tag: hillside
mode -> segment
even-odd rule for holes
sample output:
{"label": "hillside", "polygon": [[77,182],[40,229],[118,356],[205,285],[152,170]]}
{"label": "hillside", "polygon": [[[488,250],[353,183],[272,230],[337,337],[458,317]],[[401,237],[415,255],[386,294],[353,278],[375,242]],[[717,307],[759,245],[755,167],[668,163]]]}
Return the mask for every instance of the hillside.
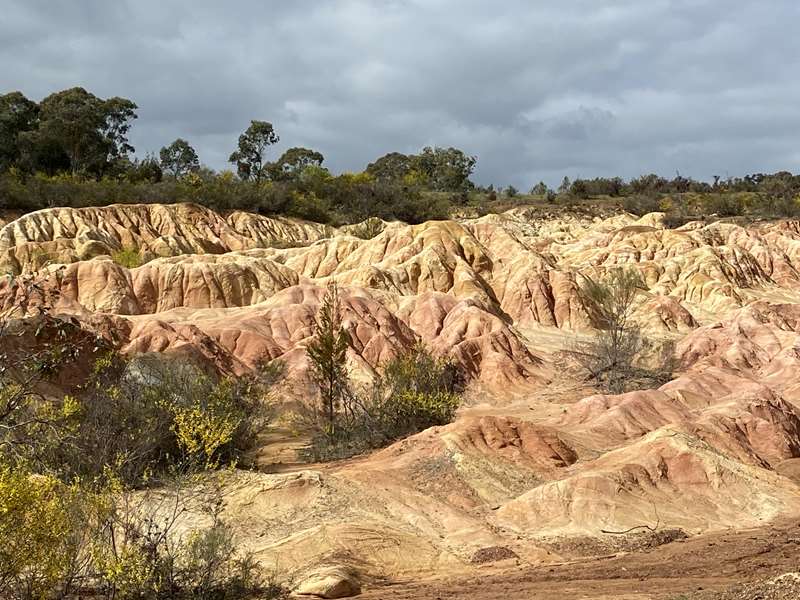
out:
{"label": "hillside", "polygon": [[[601,217],[518,208],[477,218],[420,223],[382,222],[368,240],[356,226],[339,227],[235,211],[223,214],[192,204],[46,209],[14,217],[0,231],[0,308],[15,316],[34,315],[43,303],[112,339],[122,354],[177,353],[193,356],[223,373],[243,375],[265,362],[282,361],[288,374],[278,403],[283,419],[311,395],[306,350],[327,282],[335,279],[341,290],[344,326],[352,341],[346,360],[355,379],[367,382],[389,358],[421,341],[436,354],[453,358],[468,378],[467,401],[452,424],[429,429],[372,454],[336,463],[299,465],[291,451],[303,438],[287,426],[269,434],[258,454],[258,470],[238,473],[226,491],[226,516],[234,525],[238,544],[251,550],[263,565],[276,565],[299,578],[325,565],[355,573],[368,595],[388,582],[502,575],[622,552],[641,552],[686,536],[692,541],[800,520],[800,228],[800,221],[692,221],[672,230],[665,225],[663,213]],[[599,278],[619,266],[636,270],[644,283],[633,318],[654,345],[674,344],[674,370],[662,384],[617,395],[603,394],[578,376],[565,351],[594,334],[580,287],[581,276]]]}

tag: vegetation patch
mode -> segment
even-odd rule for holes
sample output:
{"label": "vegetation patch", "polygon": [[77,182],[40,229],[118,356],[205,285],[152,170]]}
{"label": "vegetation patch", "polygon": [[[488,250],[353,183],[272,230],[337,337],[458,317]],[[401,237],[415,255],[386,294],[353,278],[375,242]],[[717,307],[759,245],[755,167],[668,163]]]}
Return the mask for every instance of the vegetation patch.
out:
{"label": "vegetation patch", "polygon": [[125,247],[112,253],[112,260],[116,263],[128,269],[133,269],[141,266],[144,262],[141,253],[135,248]]}
{"label": "vegetation patch", "polygon": [[[638,294],[646,288],[641,276],[633,269],[613,268],[601,279],[593,279],[584,275],[579,285],[581,301],[596,331],[588,340],[575,343],[568,353],[580,366],[592,382],[604,391],[616,394],[644,387],[657,387],[670,379],[676,367],[673,356],[674,350],[669,343],[658,347],[645,338],[632,318]],[[645,355],[659,354],[657,362],[660,366],[659,371],[643,367]]]}
{"label": "vegetation patch", "polygon": [[[215,376],[186,361],[146,355],[129,362],[115,355],[109,342],[74,324],[51,317],[46,312],[35,322],[0,320],[0,537],[0,597],[15,600],[35,600],[87,596],[120,600],[152,598],[191,599],[287,598],[288,590],[271,574],[263,572],[251,555],[238,549],[231,528],[223,518],[225,502],[221,492],[230,464],[244,465],[258,434],[269,421],[269,389],[281,370],[267,366],[254,376],[235,379]],[[203,527],[186,520],[189,510],[202,516]]]}
{"label": "vegetation patch", "polygon": [[319,393],[319,406],[312,406],[304,418],[306,426],[312,429],[312,441],[305,455],[312,460],[328,460],[344,458],[388,445],[397,440],[431,427],[450,423],[461,401],[459,373],[452,362],[434,357],[422,346],[418,345],[385,364],[379,377],[369,386],[354,390],[346,371],[346,353],[350,340],[342,325],[337,284],[331,283],[323,300],[318,316],[314,339],[308,346],[307,352]]}

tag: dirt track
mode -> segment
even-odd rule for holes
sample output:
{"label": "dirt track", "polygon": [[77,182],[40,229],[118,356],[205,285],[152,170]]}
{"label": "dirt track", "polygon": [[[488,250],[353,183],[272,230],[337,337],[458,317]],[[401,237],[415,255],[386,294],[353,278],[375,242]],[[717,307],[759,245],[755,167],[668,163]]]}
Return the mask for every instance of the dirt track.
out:
{"label": "dirt track", "polygon": [[513,567],[503,570],[487,566],[485,573],[467,575],[462,578],[399,583],[381,588],[366,589],[361,597],[365,599],[474,600],[554,599],[561,600],[585,599],[598,600],[657,600],[676,599],[689,594],[692,600],[713,599],[717,592],[739,583],[767,578],[800,569],[800,522],[795,521],[761,529],[706,535],[666,544],[650,551],[619,555],[606,558],[586,559],[565,564],[536,567]]}

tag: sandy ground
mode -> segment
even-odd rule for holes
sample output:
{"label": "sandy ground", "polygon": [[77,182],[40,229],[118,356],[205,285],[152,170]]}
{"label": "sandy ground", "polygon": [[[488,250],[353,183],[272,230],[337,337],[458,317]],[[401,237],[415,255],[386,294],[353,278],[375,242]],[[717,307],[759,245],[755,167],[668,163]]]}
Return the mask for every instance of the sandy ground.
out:
{"label": "sandy ground", "polygon": [[365,590],[361,597],[365,599],[472,600],[552,600],[635,600],[704,600],[717,598],[719,593],[743,582],[755,581],[796,571],[800,568],[800,521],[790,521],[764,528],[706,535],[673,542],[648,551],[574,561],[565,564],[519,568],[507,561],[486,566],[484,571],[462,578],[397,583]]}

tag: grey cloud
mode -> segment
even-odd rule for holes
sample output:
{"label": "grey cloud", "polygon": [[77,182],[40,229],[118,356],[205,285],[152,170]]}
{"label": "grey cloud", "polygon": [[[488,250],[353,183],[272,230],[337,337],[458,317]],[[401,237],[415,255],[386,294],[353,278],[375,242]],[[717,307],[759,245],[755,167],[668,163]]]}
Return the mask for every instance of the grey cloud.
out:
{"label": "grey cloud", "polygon": [[742,0],[600,0],[487,2],[475,0],[349,0],[278,2],[245,1],[235,3],[95,0],[76,3],[23,0],[0,0],[0,91],[20,89],[33,99],[73,85],[82,85],[102,96],[120,95],[136,100],[141,110],[131,136],[140,156],[182,136],[192,141],[206,164],[222,169],[239,133],[252,118],[272,120],[281,136],[281,146],[308,145],[323,151],[332,170],[359,170],[380,154],[394,150],[410,152],[429,144],[458,146],[479,157],[476,180],[525,188],[542,179],[554,185],[564,176],[633,175],[648,171],[708,178],[714,174],[799,168],[800,39],[792,31],[800,18],[800,4],[792,0],[755,3]]}

